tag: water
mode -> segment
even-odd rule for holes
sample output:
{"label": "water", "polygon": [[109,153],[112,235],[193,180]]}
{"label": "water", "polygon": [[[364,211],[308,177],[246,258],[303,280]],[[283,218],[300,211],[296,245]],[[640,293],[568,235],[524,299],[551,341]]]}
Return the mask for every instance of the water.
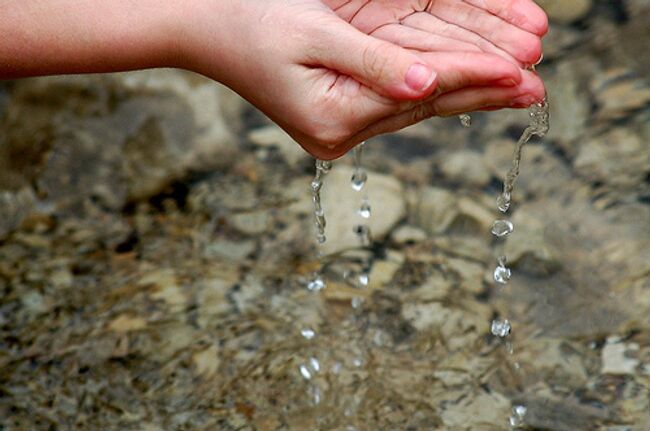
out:
{"label": "water", "polygon": [[529,125],[524,131],[516,144],[513,156],[512,165],[506,175],[504,182],[503,191],[497,201],[497,205],[500,211],[506,212],[510,205],[514,184],[520,172],[520,165],[523,147],[535,135],[542,138],[546,135],[549,129],[549,107],[546,95],[541,102],[531,105],[528,112],[531,119]]}
{"label": "water", "polygon": [[371,215],[371,208],[369,203],[364,201],[359,209],[358,213],[362,218],[369,219]]}
{"label": "water", "polygon": [[512,408],[512,413],[509,419],[509,425],[514,429],[518,429],[522,428],[525,424],[525,416],[527,412],[527,408],[522,405],[517,405]]}
{"label": "water", "polygon": [[320,274],[316,274],[312,279],[308,281],[307,286],[308,290],[315,292],[322,290],[326,287],[326,285],[321,275]]}
{"label": "water", "polygon": [[303,337],[308,340],[310,340],[314,338],[315,336],[316,335],[314,330],[310,328],[303,328],[300,332]]}
{"label": "water", "polygon": [[507,337],[511,332],[511,324],[507,319],[503,320],[496,319],[492,321],[491,328],[491,333],[495,336],[502,338]]}
{"label": "water", "polygon": [[468,114],[461,114],[460,116],[459,114],[459,119],[463,127],[467,127],[465,128],[471,127],[472,121],[472,119],[470,115]]}
{"label": "water", "polygon": [[498,265],[494,271],[494,280],[498,283],[503,285],[507,284],[510,279],[512,274],[510,269],[505,266],[506,258],[502,256],[499,260]]}
{"label": "water", "polygon": [[514,228],[513,223],[508,220],[496,220],[492,226],[491,232],[497,237],[503,237],[513,232]]}
{"label": "water", "polygon": [[325,233],[326,221],[325,214],[321,202],[321,191],[325,177],[330,170],[332,165],[331,161],[316,160],[315,166],[316,170],[315,176],[311,183],[312,200],[314,207],[314,213],[316,229],[316,238],[319,244],[325,243],[326,239]]}

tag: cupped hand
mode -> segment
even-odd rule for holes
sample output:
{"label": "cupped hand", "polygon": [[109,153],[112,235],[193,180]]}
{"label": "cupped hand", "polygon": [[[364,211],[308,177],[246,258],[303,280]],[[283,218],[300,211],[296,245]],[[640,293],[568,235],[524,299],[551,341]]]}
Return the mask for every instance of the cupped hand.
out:
{"label": "cupped hand", "polygon": [[531,0],[323,0],[340,17],[365,33],[391,42],[406,48],[424,51],[481,51],[496,54],[521,66],[537,63],[541,57],[542,51],[541,37],[545,35],[548,29],[548,21],[544,11]]}
{"label": "cupped hand", "polygon": [[284,129],[311,154],[322,159],[335,159],[360,142],[378,134],[397,130],[433,116],[443,116],[481,109],[527,106],[544,95],[543,85],[539,79],[501,56],[476,49],[451,50],[445,49],[408,50],[388,41],[364,34],[334,12],[320,0],[270,0],[263,2],[243,0],[196,0],[203,6],[191,8],[193,26],[185,32],[182,42],[183,61],[180,65],[223,82],[259,108]]}

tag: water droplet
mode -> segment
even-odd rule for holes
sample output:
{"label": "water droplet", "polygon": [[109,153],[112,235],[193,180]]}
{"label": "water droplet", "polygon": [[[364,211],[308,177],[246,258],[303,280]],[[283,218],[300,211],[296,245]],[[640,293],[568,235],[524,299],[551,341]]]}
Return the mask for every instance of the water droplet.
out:
{"label": "water droplet", "polygon": [[370,203],[364,202],[361,206],[358,212],[360,216],[366,219],[370,218],[371,214],[371,208],[369,204]]}
{"label": "water droplet", "polygon": [[511,199],[511,198],[510,194],[502,193],[504,194],[500,194],[497,198],[497,207],[502,213],[506,213],[510,207]]}
{"label": "water droplet", "polygon": [[309,369],[306,365],[302,364],[304,365],[300,365],[299,369],[301,374],[305,379],[310,380],[312,377],[312,375]]}
{"label": "water droplet", "polygon": [[368,286],[369,282],[369,276],[367,273],[363,273],[359,275],[359,284],[363,287],[364,287]]}
{"label": "water droplet", "polygon": [[470,115],[468,114],[462,114],[458,116],[463,127],[470,127],[472,123],[472,119]]}
{"label": "water droplet", "polygon": [[320,387],[316,385],[312,385],[310,389],[310,392],[314,405],[316,405],[320,404],[322,397],[322,393]]}
{"label": "water droplet", "polygon": [[339,361],[338,361],[334,363],[331,368],[331,372],[334,374],[339,374],[342,368],[342,363]]}
{"label": "water droplet", "polygon": [[325,288],[326,286],[325,282],[324,281],[320,276],[316,276],[316,277],[309,281],[307,285],[308,290],[315,292],[319,291]]}
{"label": "water droplet", "polygon": [[370,235],[370,230],[368,226],[366,225],[357,225],[353,227],[353,231],[362,241],[363,242],[369,241]]}
{"label": "water droplet", "polygon": [[513,223],[508,220],[497,220],[493,223],[491,231],[494,235],[498,237],[502,237],[507,235],[513,232],[514,228]]}
{"label": "water droplet", "polygon": [[311,367],[315,372],[319,372],[320,370],[320,365],[318,360],[314,357],[310,358],[310,363]]}
{"label": "water droplet", "polygon": [[313,192],[317,192],[320,191],[321,188],[323,183],[321,181],[313,180],[310,184],[311,189]]}
{"label": "water droplet", "polygon": [[303,328],[300,332],[303,337],[309,340],[313,339],[315,336],[316,335],[314,330],[310,328]]}
{"label": "water droplet", "polygon": [[509,424],[514,428],[519,428],[525,426],[525,416],[527,412],[527,408],[522,405],[517,405],[512,408],[512,413],[509,419]]}
{"label": "water droplet", "polygon": [[358,357],[353,360],[353,365],[356,367],[361,367],[363,364],[363,359],[359,357]]}
{"label": "water droplet", "polygon": [[316,236],[317,242],[320,244],[322,244],[326,242],[326,235],[322,234],[323,233],[318,232]]}
{"label": "water droplet", "polygon": [[365,185],[367,181],[367,175],[366,171],[362,170],[358,170],[353,173],[351,180],[351,184],[352,188],[356,191],[361,191]]}
{"label": "water droplet", "polygon": [[494,271],[494,279],[497,283],[502,284],[507,284],[510,279],[512,274],[510,269],[505,266],[504,262],[499,262],[499,264]]}
{"label": "water droplet", "polygon": [[351,304],[352,308],[356,309],[360,308],[363,302],[362,298],[358,297],[353,297],[351,300]]}
{"label": "water droplet", "polygon": [[496,319],[492,321],[491,328],[491,333],[496,336],[503,338],[509,335],[511,331],[511,327],[510,323],[507,319],[502,321]]}

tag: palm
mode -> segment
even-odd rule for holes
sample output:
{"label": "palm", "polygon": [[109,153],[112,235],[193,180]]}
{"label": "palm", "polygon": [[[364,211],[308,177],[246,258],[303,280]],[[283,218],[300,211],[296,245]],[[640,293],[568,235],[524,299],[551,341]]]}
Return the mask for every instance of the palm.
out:
{"label": "palm", "polygon": [[541,55],[541,39],[547,29],[547,21],[544,12],[531,0],[328,0],[323,0],[337,15],[365,33],[405,47],[421,51],[451,51],[456,52],[481,51],[496,54],[520,65],[536,63]]}

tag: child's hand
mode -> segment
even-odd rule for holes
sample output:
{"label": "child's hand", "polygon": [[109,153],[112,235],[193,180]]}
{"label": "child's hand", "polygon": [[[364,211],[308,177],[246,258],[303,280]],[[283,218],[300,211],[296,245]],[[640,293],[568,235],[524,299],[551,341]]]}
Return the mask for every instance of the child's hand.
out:
{"label": "child's hand", "polygon": [[338,15],[365,33],[399,45],[403,47],[425,51],[481,51],[496,54],[521,66],[538,63],[542,53],[541,37],[545,35],[548,29],[548,20],[543,10],[531,0],[348,0],[324,0]]}
{"label": "child's hand", "polygon": [[258,107],[287,131],[309,152],[322,159],[337,158],[356,144],[377,134],[396,130],[435,115],[450,115],[483,108],[522,107],[542,98],[544,91],[542,81],[501,56],[468,47],[466,41],[460,50],[428,48],[426,52],[406,50],[391,43],[366,35],[335,14],[320,0],[286,0],[250,1],[196,0],[203,6],[192,10],[184,43],[185,61],[181,66],[197,71],[227,84]]}

